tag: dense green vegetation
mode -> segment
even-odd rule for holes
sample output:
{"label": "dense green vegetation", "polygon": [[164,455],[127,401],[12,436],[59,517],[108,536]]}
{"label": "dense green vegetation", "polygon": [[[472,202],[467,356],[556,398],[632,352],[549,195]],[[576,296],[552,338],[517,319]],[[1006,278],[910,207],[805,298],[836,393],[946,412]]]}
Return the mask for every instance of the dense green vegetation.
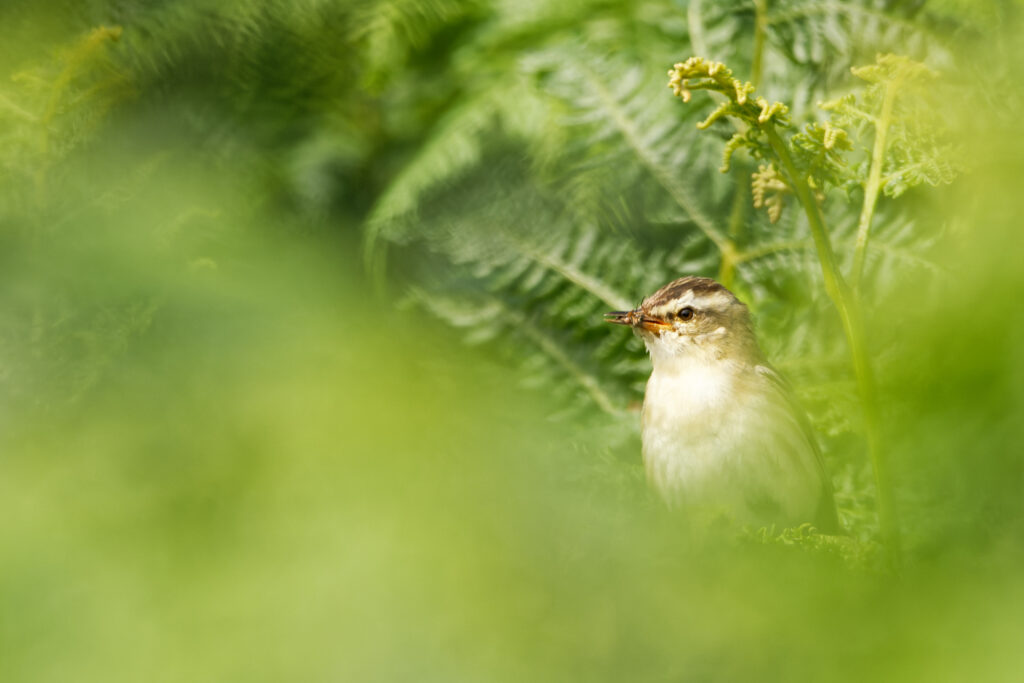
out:
{"label": "dense green vegetation", "polygon": [[[721,1],[269,0],[57,1],[0,4],[0,681],[269,680],[1015,680],[1022,666],[1024,576],[1024,324],[1019,229],[1024,146],[1015,132],[1022,106],[1021,2],[1006,0],[725,0]],[[717,276],[750,304],[766,354],[790,378],[821,437],[847,539],[829,539],[806,529],[695,529],[663,508],[643,483],[636,409],[650,367],[639,341],[600,320],[683,273]]]}

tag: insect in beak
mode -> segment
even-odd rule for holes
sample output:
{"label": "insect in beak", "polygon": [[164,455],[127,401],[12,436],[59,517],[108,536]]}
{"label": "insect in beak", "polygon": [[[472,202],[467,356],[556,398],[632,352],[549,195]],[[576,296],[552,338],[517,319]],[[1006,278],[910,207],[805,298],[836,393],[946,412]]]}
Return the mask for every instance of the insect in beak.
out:
{"label": "insect in beak", "polygon": [[634,311],[612,311],[604,314],[604,320],[609,323],[633,326]]}
{"label": "insect in beak", "polygon": [[670,328],[671,326],[663,320],[643,313],[640,309],[635,309],[631,311],[614,311],[605,314],[605,321],[614,324],[628,325],[634,328],[639,327],[647,331],[656,333]]}

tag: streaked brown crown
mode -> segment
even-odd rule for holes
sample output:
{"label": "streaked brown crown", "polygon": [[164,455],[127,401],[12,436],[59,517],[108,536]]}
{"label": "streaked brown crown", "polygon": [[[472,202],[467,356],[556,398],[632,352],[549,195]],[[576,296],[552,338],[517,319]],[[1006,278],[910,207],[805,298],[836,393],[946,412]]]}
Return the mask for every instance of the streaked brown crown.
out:
{"label": "streaked brown crown", "polygon": [[694,276],[688,276],[676,280],[667,284],[644,300],[641,307],[646,310],[656,308],[680,297],[688,291],[692,291],[694,295],[705,295],[720,292],[726,294],[734,301],[739,303],[738,299],[726,288],[711,278]]}

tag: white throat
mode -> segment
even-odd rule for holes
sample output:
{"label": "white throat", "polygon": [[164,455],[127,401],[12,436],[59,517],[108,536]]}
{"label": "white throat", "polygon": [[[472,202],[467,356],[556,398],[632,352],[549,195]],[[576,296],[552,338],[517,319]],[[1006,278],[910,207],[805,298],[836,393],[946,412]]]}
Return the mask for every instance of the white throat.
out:
{"label": "white throat", "polygon": [[643,338],[651,358],[654,372],[661,372],[668,375],[687,374],[704,367],[719,366],[730,366],[735,365],[723,356],[726,346],[720,342],[726,334],[725,327],[720,327],[712,332],[697,336],[683,335],[674,331],[663,332],[659,337],[652,334],[644,334]]}

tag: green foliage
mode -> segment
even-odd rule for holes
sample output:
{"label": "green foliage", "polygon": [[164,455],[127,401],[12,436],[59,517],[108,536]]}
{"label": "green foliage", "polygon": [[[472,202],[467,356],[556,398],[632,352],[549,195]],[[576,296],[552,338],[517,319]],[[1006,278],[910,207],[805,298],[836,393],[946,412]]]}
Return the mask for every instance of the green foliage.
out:
{"label": "green foliage", "polygon": [[[931,86],[937,75],[922,64],[898,55],[880,55],[874,65],[851,68],[852,74],[871,84],[862,91],[855,91],[820,106],[831,114],[828,120],[807,123],[801,132],[791,135],[788,144],[798,171],[818,193],[820,200],[829,188],[851,189],[858,186],[864,193],[872,193],[870,173],[874,162],[869,143],[881,138],[881,147],[877,152],[882,191],[892,198],[919,184],[939,185],[953,182],[958,166],[956,150],[947,140],[949,135]],[[778,164],[767,137],[768,124],[789,128],[788,106],[780,102],[769,103],[764,97],[754,96],[754,85],[738,81],[724,64],[695,57],[671,69],[669,87],[687,103],[695,90],[707,90],[725,95],[725,99],[697,128],[706,129],[723,117],[732,117],[743,125],[726,143],[722,172],[728,172],[732,156],[738,149],[746,149],[755,159],[771,161],[753,175],[754,206],[767,208],[772,223],[780,219],[783,195],[792,191],[774,164]],[[856,146],[848,131],[854,131]]]}
{"label": "green foliage", "polygon": [[[1014,3],[943,0],[552,2],[359,0],[122,2],[118,0],[45,0],[0,6],[0,444],[0,680],[363,680],[1003,680],[1021,670],[1014,596],[1021,592],[1022,319],[1013,302],[1024,284],[1011,255],[1019,233],[1022,145],[1015,137],[1024,64]],[[651,497],[640,466],[636,408],[649,366],[637,339],[601,323],[601,312],[631,305],[669,279],[694,272],[723,278],[751,306],[766,354],[793,383],[821,438],[848,538],[824,537],[808,529],[697,532]],[[828,228],[841,273],[855,273],[908,552],[901,577],[891,576],[880,552],[876,497],[853,374],[804,208],[758,121],[776,100],[789,108],[769,118]],[[756,85],[769,107],[704,74],[729,99],[722,115],[695,131],[714,106],[682,106],[665,91],[664,69],[686,53],[707,55]]]}
{"label": "green foliage", "polygon": [[859,542],[846,536],[820,534],[811,524],[805,524],[798,527],[777,530],[773,527],[746,531],[745,539],[765,545],[774,545],[793,548],[798,548],[807,552],[837,558],[845,567],[855,567],[863,571],[884,572],[886,568],[883,549],[877,543],[869,541]]}
{"label": "green foliage", "polygon": [[[736,121],[719,160],[713,142],[691,136],[658,88],[650,64],[654,55],[677,51],[675,25],[656,9],[657,24],[634,15],[632,27],[586,4],[563,8],[561,21],[575,12],[584,40],[560,32],[521,34],[522,26],[499,10],[463,38],[462,55],[486,54],[485,60],[460,59],[469,88],[448,107],[435,131],[377,202],[367,227],[367,262],[382,282],[386,271],[413,285],[416,304],[467,330],[472,341],[492,340],[523,362],[524,377],[617,415],[639,400],[644,370],[635,339],[609,339],[597,316],[602,308],[622,308],[667,280],[688,273],[713,274],[740,292],[756,312],[774,297],[787,296],[799,314],[784,321],[764,316],[762,333],[776,363],[787,366],[797,359],[818,371],[801,374],[798,390],[817,411],[811,419],[835,436],[860,425],[841,409],[850,379],[829,343],[836,332],[825,307],[806,294],[817,287],[818,266],[808,258],[812,234],[795,214],[783,222],[783,205],[793,189],[772,148],[767,129],[796,127],[788,106],[754,94],[754,84],[739,80],[721,63],[696,58],[676,65],[670,86],[686,100],[692,90],[710,90],[726,97],[697,127],[716,132]],[[850,63],[841,68],[812,44],[823,37],[848,60],[870,49],[901,46],[920,53],[941,53],[929,32],[898,16],[854,6],[781,3],[757,7],[753,17],[743,3],[695,4],[687,11],[692,41],[745,61],[751,58],[737,40],[755,30],[767,36],[755,61],[778,79],[770,89],[796,98],[796,109],[806,119],[808,97],[822,102],[849,83]],[[860,162],[869,132],[861,127],[842,128],[838,111],[833,120],[807,121],[787,142],[796,170],[820,203],[832,188],[868,193],[869,164]],[[937,271],[917,249],[932,237],[915,233],[906,218],[886,207],[873,244],[857,236],[859,263],[869,254],[874,281],[882,284],[910,265],[931,278]],[[753,176],[753,204],[768,208],[768,223],[735,209],[729,226],[716,217],[743,200],[728,182],[715,181],[714,170],[729,171],[740,149],[765,162]],[[894,177],[916,182],[924,136],[899,133],[884,151]],[[628,50],[609,57],[603,45],[626,43],[622,30],[640,30],[647,51],[639,63]],[[856,223],[847,216],[833,234],[843,259],[852,252]],[[860,519],[864,495],[852,495],[848,519]],[[824,208],[830,219],[849,211],[835,201]],[[874,108],[876,83],[859,95]],[[794,339],[783,348],[774,337],[783,330]],[[916,106],[908,89],[900,115]],[[518,150],[525,159],[509,163],[510,150]],[[402,247],[397,256],[388,257],[387,245]],[[815,359],[815,347],[829,351]],[[806,50],[795,36],[808,38]]]}
{"label": "green foliage", "polygon": [[7,201],[19,204],[36,197],[45,190],[47,176],[58,161],[89,140],[109,109],[130,93],[127,74],[110,55],[110,46],[122,37],[121,27],[99,27],[89,32],[58,52],[54,58],[12,74],[7,84],[0,87],[0,185]]}
{"label": "green foliage", "polygon": [[[857,95],[848,96],[841,103],[826,106],[839,114],[830,121],[809,124],[803,132],[784,140],[778,129],[789,127],[788,107],[780,102],[769,103],[764,97],[754,97],[755,85],[735,79],[724,64],[694,57],[675,65],[669,73],[669,87],[687,103],[695,90],[708,90],[726,96],[723,102],[697,128],[706,129],[720,119],[731,117],[742,127],[726,144],[723,172],[727,172],[732,155],[739,148],[747,149],[754,158],[767,160],[752,177],[752,191],[755,207],[767,207],[771,223],[780,220],[785,192],[794,193],[807,218],[821,268],[825,290],[839,315],[851,356],[864,417],[864,430],[875,475],[881,531],[887,546],[898,552],[900,534],[887,456],[880,439],[881,426],[875,386],[874,372],[867,348],[860,302],[845,280],[835,254],[831,236],[820,207],[829,188],[844,185],[863,185],[864,203],[859,222],[853,276],[856,288],[863,271],[864,257],[884,168],[890,155],[903,161],[924,156],[915,153],[912,142],[920,142],[926,135],[907,135],[907,124],[894,131],[894,145],[889,138],[890,127],[906,107],[897,110],[896,102],[906,98],[904,87],[931,75],[927,68],[902,56],[882,55],[873,66],[852,68],[853,74],[873,84],[863,101],[878,100],[877,110],[857,108]],[[861,183],[843,153],[854,149],[846,132],[835,123],[852,123],[853,119],[874,124],[874,146]],[[893,171],[896,178],[924,180],[938,164],[922,162]],[[927,125],[911,125],[916,129],[927,129]],[[932,150],[934,136],[927,136]],[[910,169],[925,168],[921,173]]]}
{"label": "green foliage", "polygon": [[[697,138],[687,124],[698,112],[678,109],[664,93],[657,65],[669,61],[687,41],[705,45],[729,63],[748,64],[756,16],[745,3],[693,3],[683,15],[669,3],[633,5],[585,1],[525,8],[478,2],[365,2],[353,3],[227,3],[199,14],[189,3],[131,9],[94,3],[75,8],[80,17],[126,25],[115,53],[104,46],[74,85],[96,99],[80,98],[65,113],[94,121],[86,127],[69,120],[51,127],[55,139],[72,134],[87,142],[111,106],[122,100],[149,117],[158,105],[123,96],[158,82],[181,113],[172,135],[197,135],[213,150],[236,150],[255,144],[261,148],[244,172],[270,188],[269,201],[323,225],[328,216],[366,217],[363,248],[377,284],[399,289],[411,310],[427,310],[465,330],[470,341],[493,343],[521,367],[524,380],[560,395],[569,413],[587,415],[593,407],[627,418],[641,395],[646,365],[638,340],[605,330],[599,313],[632,304],[667,280],[685,273],[713,274],[727,280],[752,305],[771,358],[793,375],[815,423],[836,439],[859,426],[842,406],[851,380],[831,342],[836,329],[815,289],[818,276],[806,227],[782,206],[790,190],[769,166],[752,199],[769,207],[773,221],[741,211],[730,225],[724,217],[738,201],[732,178],[718,176],[722,149],[713,137]],[[806,116],[806,102],[824,100],[848,84],[848,68],[835,57],[909,44],[915,52],[942,54],[929,26],[857,4],[776,3],[767,6],[763,67],[766,90],[793,96],[793,112]],[[885,206],[866,254],[872,281],[888,291],[914,269],[932,278],[939,273],[920,248],[936,241],[902,213]],[[806,141],[799,162],[836,176],[834,126],[809,120],[793,141]],[[178,207],[167,224],[209,224],[216,213],[203,205]],[[98,192],[96,201],[114,210],[136,191],[130,173],[121,184]],[[779,119],[780,108],[754,99],[743,104],[746,117]],[[728,152],[751,147],[758,129],[750,126],[725,145]],[[74,329],[42,324],[58,347]],[[843,223],[834,233],[838,245],[851,245],[855,235]],[[741,154],[732,160],[736,175],[756,171]],[[164,231],[184,246],[190,228]],[[20,143],[40,138],[21,128],[11,136]],[[225,63],[220,73],[195,68],[200,63]],[[9,165],[22,172],[32,168],[26,157]],[[36,304],[37,316],[49,308],[50,293]],[[154,154],[140,168],[166,163]],[[306,50],[331,39],[332,50]],[[8,329],[31,329],[18,317]],[[148,298],[127,303],[148,311]],[[705,123],[716,135],[725,121]],[[855,457],[836,452],[837,466]],[[23,109],[29,99],[7,93]],[[207,258],[200,249],[186,260]],[[32,193],[12,192],[20,201]]]}
{"label": "green foliage", "polygon": [[[887,196],[896,197],[913,187],[925,183],[935,186],[952,182],[961,166],[959,150],[949,141],[948,120],[944,120],[943,98],[937,97],[939,75],[924,65],[900,56],[888,54],[879,56],[875,64],[851,69],[854,75],[870,84],[861,93],[853,92],[833,101],[822,104],[822,108],[831,112],[831,123],[857,132],[858,139],[878,139],[880,129],[885,129],[885,144],[882,152],[881,189]],[[868,166],[863,165],[863,177],[857,179],[862,186],[867,186]]]}
{"label": "green foliage", "polygon": [[[583,275],[619,300],[632,300],[681,272],[737,272],[736,288],[753,293],[775,291],[781,271],[807,271],[805,232],[795,220],[770,233],[757,219],[742,228],[739,242],[729,236],[730,229],[713,218],[729,201],[729,186],[712,178],[719,165],[713,142],[695,139],[678,123],[679,115],[659,92],[649,58],[638,64],[627,50],[610,59],[601,44],[623,43],[624,11],[584,4],[561,7],[558,22],[537,21],[526,43],[523,22],[498,9],[477,32],[465,34],[460,64],[471,86],[453,101],[427,141],[378,201],[368,224],[367,253],[372,268],[383,274],[387,244],[428,251],[441,259],[454,241],[434,237],[449,234],[449,225],[469,226],[458,234],[479,231],[473,241],[529,242],[538,219],[531,208],[543,203],[554,215],[540,220],[547,230],[577,234],[584,226],[593,236],[589,248],[625,249],[626,260],[640,265],[630,276],[611,274],[598,258],[594,268],[581,259]],[[811,6],[774,6],[769,20],[769,70],[778,69],[775,36],[822,35],[821,25],[830,22],[829,39],[847,49],[875,37],[875,45],[891,45],[915,31],[907,22],[837,5],[823,13]],[[735,41],[751,28],[738,5],[717,4],[693,10],[702,14],[700,39],[745,59],[746,51]],[[538,314],[552,332],[599,328],[598,318],[545,316],[546,301],[519,289],[515,278],[504,278],[501,290],[479,281],[474,287],[499,294],[505,304],[532,317]],[[810,123],[799,139],[808,146],[800,161],[839,178],[852,173],[837,162],[837,152],[848,144],[834,125]],[[631,30],[642,32],[648,55],[676,52],[676,26],[652,6],[650,15],[634,16]],[[602,396],[617,396],[639,385],[636,372],[621,373],[604,368]],[[464,254],[452,253],[450,261],[460,293],[470,289],[474,270]],[[722,107],[741,107],[747,117],[778,116],[779,108],[753,98],[741,105],[731,100]],[[609,297],[595,296],[552,269],[549,274],[599,307],[612,305]],[[752,146],[755,127],[736,132],[726,147],[726,166],[733,150]],[[804,98],[816,92],[824,100],[830,87],[816,75],[810,80],[796,85]],[[511,147],[525,153],[526,163],[508,179],[504,159]],[[777,184],[767,188],[773,218],[779,221],[783,189]],[[873,264],[901,252],[880,241],[871,250]],[[590,46],[558,32],[563,24],[580,25]],[[560,355],[593,357],[593,351],[569,345]],[[556,372],[548,379],[562,386],[575,380]],[[506,326],[494,324],[488,337],[504,338]],[[405,267],[390,268],[402,278],[419,279]],[[713,120],[727,112],[721,109],[703,124],[718,129]],[[794,69],[786,77],[804,79],[808,72]],[[919,34],[917,46],[931,45],[927,33]],[[447,296],[434,282],[430,296]],[[514,202],[540,195],[538,202],[524,201],[517,211]],[[722,78],[723,87],[733,87],[731,76]],[[551,33],[535,32],[550,25]],[[593,395],[584,385],[578,391]]]}

